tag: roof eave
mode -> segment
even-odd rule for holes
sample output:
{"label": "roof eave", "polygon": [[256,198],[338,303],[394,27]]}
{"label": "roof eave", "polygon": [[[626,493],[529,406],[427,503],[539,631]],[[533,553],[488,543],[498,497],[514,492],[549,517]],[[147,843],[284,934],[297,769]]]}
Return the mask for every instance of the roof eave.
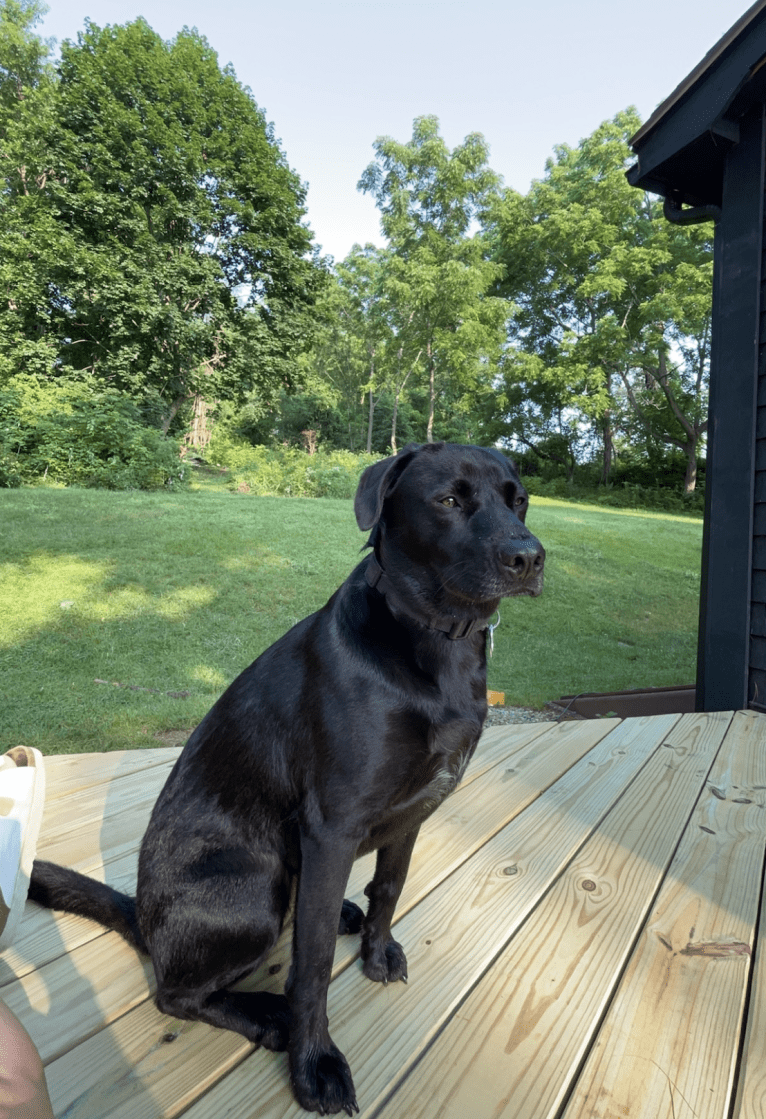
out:
{"label": "roof eave", "polygon": [[719,204],[725,154],[738,139],[737,118],[757,96],[763,96],[761,85],[766,73],[760,73],[757,83],[751,80],[766,60],[766,0],[758,0],[712,49],[701,62],[663,103],[630,141],[639,161],[627,173],[632,185],[666,196],[671,192],[692,204]]}

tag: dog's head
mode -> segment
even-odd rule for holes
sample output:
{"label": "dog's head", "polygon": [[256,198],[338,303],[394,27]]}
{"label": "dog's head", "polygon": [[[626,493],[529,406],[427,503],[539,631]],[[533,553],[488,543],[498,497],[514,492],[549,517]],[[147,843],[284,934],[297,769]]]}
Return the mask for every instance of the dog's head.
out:
{"label": "dog's head", "polygon": [[438,443],[421,445],[410,444],[397,454],[367,468],[360,481],[355,500],[355,512],[360,529],[372,531],[368,543],[374,547],[384,570],[402,587],[442,608],[484,611],[503,596],[540,595],[543,586],[544,548],[525,525],[529,497],[510,461],[496,449]]}

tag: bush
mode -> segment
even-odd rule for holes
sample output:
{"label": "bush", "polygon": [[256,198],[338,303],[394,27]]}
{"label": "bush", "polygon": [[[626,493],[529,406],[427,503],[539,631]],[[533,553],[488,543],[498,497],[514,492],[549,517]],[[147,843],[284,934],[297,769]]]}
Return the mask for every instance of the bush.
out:
{"label": "bush", "polygon": [[115,390],[96,388],[84,382],[48,381],[25,375],[20,375],[9,380],[0,391],[0,486],[10,486],[47,481],[68,485],[115,489],[152,489],[185,483],[188,470],[180,461],[178,445],[155,430],[144,426],[137,407],[129,397]]}
{"label": "bush", "polygon": [[350,498],[354,496],[360,476],[366,467],[382,456],[357,454],[348,451],[319,449],[312,455],[296,448],[255,446],[226,434],[214,432],[207,450],[207,459],[229,469],[232,476],[229,485],[232,490],[259,495]]}
{"label": "bush", "polygon": [[524,476],[523,481],[531,495],[568,500],[575,502],[621,508],[662,511],[676,514],[688,513],[701,517],[704,512],[704,487],[698,486],[695,492],[687,497],[677,491],[662,488],[628,484],[600,486],[587,486],[569,482],[563,478],[544,481],[534,477]]}

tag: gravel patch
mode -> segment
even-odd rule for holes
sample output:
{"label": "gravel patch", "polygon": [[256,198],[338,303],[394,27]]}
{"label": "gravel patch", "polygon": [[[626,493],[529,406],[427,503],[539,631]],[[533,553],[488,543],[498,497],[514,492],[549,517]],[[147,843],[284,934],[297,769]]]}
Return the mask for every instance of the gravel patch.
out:
{"label": "gravel patch", "polygon": [[[569,720],[581,720],[581,716],[558,704],[548,703],[543,710],[512,706],[490,706],[484,727],[525,723],[550,722]],[[154,737],[164,746],[183,746],[194,728],[186,730],[172,730],[155,733]]]}
{"label": "gravel patch", "polygon": [[546,704],[544,710],[537,710],[524,707],[506,706],[490,706],[488,712],[484,727],[519,723],[550,722],[569,720],[579,720],[583,717],[558,704],[550,702]]}

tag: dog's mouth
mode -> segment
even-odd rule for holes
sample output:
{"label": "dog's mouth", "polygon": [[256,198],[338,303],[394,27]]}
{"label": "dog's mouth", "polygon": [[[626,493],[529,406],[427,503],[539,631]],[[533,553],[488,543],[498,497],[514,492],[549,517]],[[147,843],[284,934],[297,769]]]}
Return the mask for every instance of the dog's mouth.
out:
{"label": "dog's mouth", "polygon": [[467,587],[448,577],[442,577],[443,587],[450,597],[457,599],[464,608],[468,608],[479,614],[488,614],[496,610],[499,599],[513,597],[538,597],[542,593],[544,585],[544,571],[539,571],[530,578],[523,580],[500,573],[487,578],[477,587]]}
{"label": "dog's mouth", "polygon": [[509,590],[504,591],[502,597],[518,597],[522,596],[537,597],[541,595],[544,585],[544,577],[542,573],[527,584],[515,585]]}
{"label": "dog's mouth", "polygon": [[544,582],[545,550],[536,538],[530,536],[525,539],[508,541],[497,547],[493,557],[486,556],[485,563],[477,566],[475,558],[465,557],[442,573],[443,584],[446,591],[464,601],[468,600],[474,608],[508,597],[537,597],[542,593]]}
{"label": "dog's mouth", "polygon": [[489,593],[487,597],[509,598],[514,597],[537,597],[541,595],[544,585],[544,575],[542,571],[529,578],[522,580],[516,579],[500,578],[487,585],[486,589]]}

